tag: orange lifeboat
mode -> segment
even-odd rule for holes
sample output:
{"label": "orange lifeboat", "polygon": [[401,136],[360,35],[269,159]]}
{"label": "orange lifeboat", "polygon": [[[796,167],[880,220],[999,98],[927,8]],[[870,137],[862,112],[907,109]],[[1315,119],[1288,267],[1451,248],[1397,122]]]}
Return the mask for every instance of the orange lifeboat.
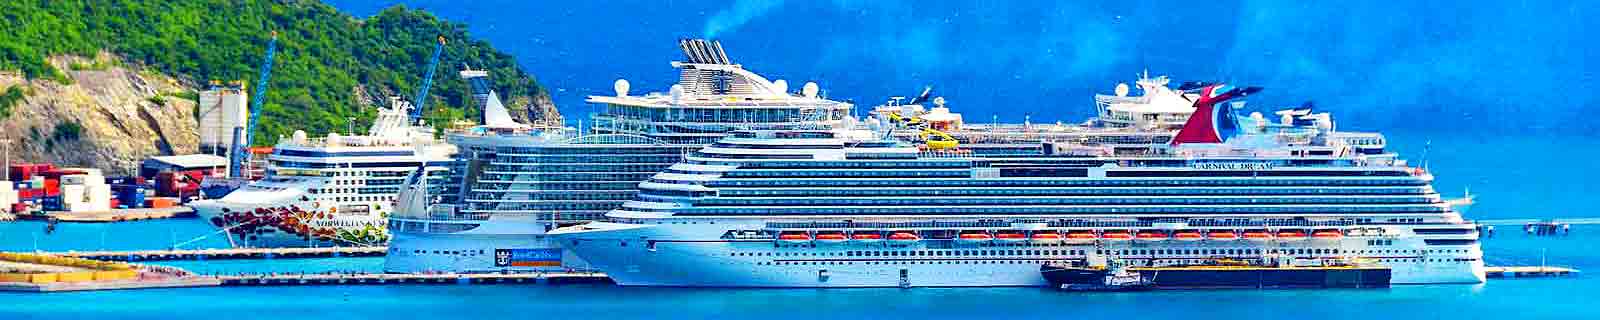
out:
{"label": "orange lifeboat", "polygon": [[851,235],[851,240],[858,242],[867,243],[875,243],[883,241],[883,236],[878,233],[855,233]]}
{"label": "orange lifeboat", "polygon": [[1242,237],[1247,240],[1256,241],[1265,241],[1270,240],[1273,238],[1272,234],[1266,231],[1262,230],[1249,230],[1243,232]]}
{"label": "orange lifeboat", "polygon": [[822,232],[824,233],[819,233],[815,236],[815,240],[820,243],[833,244],[837,244],[842,243],[848,240],[848,238],[844,233],[840,232]]}
{"label": "orange lifeboat", "polygon": [[1081,231],[1071,231],[1066,234],[1065,237],[1068,242],[1077,243],[1084,243],[1093,242],[1096,238],[1096,236],[1092,231],[1083,230]]}
{"label": "orange lifeboat", "polygon": [[903,244],[915,243],[921,240],[921,237],[916,234],[916,233],[908,231],[897,231],[891,233],[887,240],[894,243]]}
{"label": "orange lifeboat", "polygon": [[1064,238],[1061,233],[1053,231],[1041,231],[1039,232],[1035,232],[1031,237],[1031,241],[1037,243],[1048,243],[1052,244],[1061,242]]}
{"label": "orange lifeboat", "polygon": [[1303,240],[1307,236],[1304,231],[1300,230],[1294,230],[1281,230],[1277,232],[1276,237],[1281,240],[1291,241],[1296,240]]}
{"label": "orange lifeboat", "polygon": [[1139,231],[1135,236],[1135,240],[1146,241],[1159,241],[1168,239],[1168,234],[1164,232],[1160,231],[1152,230],[1145,230],[1143,231]]}
{"label": "orange lifeboat", "polygon": [[1027,235],[1021,232],[1017,231],[1002,231],[995,234],[994,239],[1002,242],[1013,243],[1025,241],[1028,239]]}
{"label": "orange lifeboat", "polygon": [[985,242],[990,241],[995,238],[986,232],[979,231],[979,232],[962,233],[957,236],[957,240],[963,242],[975,243],[980,242]]}
{"label": "orange lifeboat", "polygon": [[1207,233],[1207,237],[1213,240],[1225,241],[1228,240],[1236,240],[1240,237],[1232,231],[1226,230],[1217,230]]}
{"label": "orange lifeboat", "polygon": [[778,238],[779,241],[787,243],[806,243],[810,241],[811,237],[807,233],[803,232],[784,232],[779,235]]}
{"label": "orange lifeboat", "polygon": [[1179,231],[1173,234],[1173,238],[1180,241],[1198,241],[1204,239],[1204,235],[1198,231],[1186,230],[1184,231]]}
{"label": "orange lifeboat", "polygon": [[1102,232],[1100,238],[1105,240],[1112,241],[1124,241],[1133,239],[1134,235],[1125,230],[1113,230]]}
{"label": "orange lifeboat", "polygon": [[1312,237],[1317,239],[1324,240],[1330,240],[1342,238],[1343,234],[1339,230],[1331,229],[1325,229],[1323,230],[1318,230],[1312,233]]}

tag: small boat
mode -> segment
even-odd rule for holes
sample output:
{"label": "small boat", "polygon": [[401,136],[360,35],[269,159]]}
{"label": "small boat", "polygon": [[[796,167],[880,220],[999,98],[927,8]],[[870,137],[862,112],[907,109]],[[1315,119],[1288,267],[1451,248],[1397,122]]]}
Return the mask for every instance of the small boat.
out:
{"label": "small boat", "polygon": [[851,235],[851,240],[858,242],[865,243],[875,243],[883,241],[883,237],[882,234],[876,233],[855,233]]}
{"label": "small boat", "polygon": [[1124,230],[1113,230],[1111,231],[1106,231],[1102,232],[1100,238],[1105,240],[1112,241],[1124,241],[1133,239],[1134,235],[1129,232]]}
{"label": "small boat", "polygon": [[897,231],[891,233],[888,238],[888,241],[899,244],[906,244],[915,243],[923,239],[914,232],[904,231]]}
{"label": "small boat", "polygon": [[1304,240],[1307,236],[1304,231],[1300,230],[1295,230],[1292,229],[1288,230],[1281,230],[1276,233],[1276,238],[1287,241]]}
{"label": "small boat", "polygon": [[1074,243],[1089,243],[1094,241],[1097,237],[1093,232],[1084,230],[1082,231],[1072,231],[1068,232],[1065,236],[1067,242]]}
{"label": "small boat", "polygon": [[1198,231],[1181,231],[1174,233],[1173,238],[1180,241],[1197,241],[1202,240],[1205,238],[1203,234]]}
{"label": "small boat", "polygon": [[1133,271],[1120,265],[1104,266],[1076,266],[1053,263],[1041,265],[1041,275],[1050,283],[1061,290],[1072,291],[1142,291],[1154,289],[1153,279],[1144,277],[1141,273]]}
{"label": "small boat", "polygon": [[994,235],[994,239],[1001,242],[1012,243],[1020,242],[1025,241],[1028,239],[1027,235],[1021,232],[1013,231],[1002,231]]}
{"label": "small boat", "polygon": [[1267,241],[1273,238],[1272,234],[1266,231],[1262,230],[1249,230],[1243,232],[1242,237],[1244,239],[1254,241]]}
{"label": "small boat", "polygon": [[1312,237],[1317,239],[1326,240],[1332,240],[1342,238],[1343,234],[1339,230],[1331,229],[1325,229],[1323,230],[1317,230],[1312,233]]}
{"label": "small boat", "polygon": [[779,235],[777,239],[781,242],[790,243],[808,243],[812,240],[810,236],[806,233],[802,232],[784,232]]}
{"label": "small boat", "polygon": [[1226,230],[1218,230],[1216,231],[1212,231],[1207,233],[1207,237],[1212,240],[1225,241],[1232,240],[1236,240],[1240,237],[1232,231]]}
{"label": "small boat", "polygon": [[982,242],[986,242],[990,241],[995,238],[986,232],[980,232],[976,232],[962,233],[957,236],[957,240],[963,242],[973,243]]}
{"label": "small boat", "polygon": [[1160,241],[1168,239],[1168,234],[1164,232],[1160,231],[1150,230],[1143,230],[1145,231],[1140,231],[1135,235],[1135,239],[1141,241]]}
{"label": "small boat", "polygon": [[823,232],[819,233],[815,236],[815,240],[820,243],[831,244],[837,244],[846,242],[848,238],[844,233],[840,232]]}
{"label": "small boat", "polygon": [[[1064,238],[1061,233],[1053,231],[1042,231],[1036,232],[1031,236],[1031,241],[1035,243],[1051,244],[1060,243]],[[1092,235],[1090,235],[1091,239]]]}

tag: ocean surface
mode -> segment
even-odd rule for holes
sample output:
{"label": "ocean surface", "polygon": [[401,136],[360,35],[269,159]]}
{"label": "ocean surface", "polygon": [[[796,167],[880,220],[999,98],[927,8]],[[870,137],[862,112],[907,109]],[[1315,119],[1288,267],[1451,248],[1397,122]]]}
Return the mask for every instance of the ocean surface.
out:
{"label": "ocean surface", "polygon": [[[925,318],[929,319],[1135,317],[1147,318],[1234,317],[1313,319],[1392,318],[1417,319],[1598,319],[1600,312],[1592,303],[1600,290],[1600,276],[1571,278],[1496,280],[1477,285],[1425,285],[1366,290],[1223,290],[1132,293],[1069,293],[1037,288],[931,289],[762,289],[758,290],[625,288],[603,285],[435,285],[206,288],[39,294],[0,293],[0,319],[286,319],[296,317],[363,319],[553,319],[576,318],[650,319],[666,318],[861,319]],[[1520,139],[1504,136],[1432,135],[1398,130],[1390,133],[1392,147],[1416,163],[1424,160],[1438,177],[1437,188],[1448,196],[1458,196],[1469,188],[1479,202],[1465,215],[1470,219],[1562,218],[1597,217],[1588,180],[1600,164],[1570,160],[1593,155],[1597,143],[1579,139]],[[0,251],[117,250],[179,248],[221,248],[229,244],[198,218],[105,224],[60,224],[55,232],[46,234],[39,222],[0,223]],[[1492,265],[1553,265],[1600,271],[1600,254],[1593,250],[1600,239],[1600,226],[1578,225],[1569,237],[1524,236],[1515,226],[1500,226],[1495,237],[1485,239],[1486,261]],[[256,260],[159,262],[201,273],[381,271],[382,258]]]}

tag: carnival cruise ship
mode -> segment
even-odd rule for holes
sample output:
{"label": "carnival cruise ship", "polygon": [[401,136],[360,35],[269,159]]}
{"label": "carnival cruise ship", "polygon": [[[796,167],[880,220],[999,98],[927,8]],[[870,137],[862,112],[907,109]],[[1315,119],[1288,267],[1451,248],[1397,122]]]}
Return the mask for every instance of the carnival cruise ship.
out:
{"label": "carnival cruise ship", "polygon": [[229,232],[229,243],[236,247],[369,246],[381,246],[387,242],[386,218],[393,213],[396,197],[407,175],[421,167],[428,172],[428,179],[436,186],[449,186],[448,169],[456,163],[451,157],[456,148],[433,138],[431,127],[408,124],[409,103],[391,98],[390,108],[382,108],[366,135],[348,135],[330,134],[324,138],[308,138],[304,132],[297,131],[276,145],[269,157],[264,178],[250,183],[218,199],[200,200],[191,204],[202,219]]}
{"label": "carnival cruise ship", "polygon": [[394,233],[386,258],[385,271],[399,273],[422,272],[515,272],[584,268],[585,263],[550,242],[544,233],[554,228],[592,221],[636,196],[638,183],[682,160],[684,155],[713,142],[732,130],[796,130],[806,122],[835,127],[848,120],[851,104],[822,98],[817,84],[809,83],[792,93],[785,80],[769,80],[730,61],[719,43],[700,40],[679,41],[686,60],[670,64],[679,71],[679,80],[665,93],[632,94],[627,80],[616,80],[614,96],[590,96],[587,101],[599,108],[586,132],[560,127],[523,125],[512,121],[485,80],[488,75],[476,70],[462,73],[485,104],[485,124],[472,130],[447,134],[447,140],[461,149],[455,158],[464,164],[451,172],[451,178],[460,183],[443,188],[460,201],[436,201],[392,216],[388,224]]}
{"label": "carnival cruise ship", "polygon": [[843,130],[741,131],[693,154],[640,185],[638,198],[607,214],[608,220],[551,231],[560,243],[623,286],[816,287],[1044,286],[1040,265],[1103,256],[1149,266],[1194,264],[1203,260],[1288,257],[1296,264],[1312,265],[1333,260],[1362,259],[1390,267],[1394,284],[1482,282],[1485,273],[1476,229],[1432,189],[1433,176],[1381,148],[1382,135],[1336,131],[1330,115],[1302,110],[1288,110],[1274,123],[1259,114],[1238,118],[1228,100],[1256,91],[1213,85],[1194,88],[1194,112],[1166,148],[1140,154],[1055,154],[1052,147],[1026,156],[984,156],[913,145],[879,132]]}

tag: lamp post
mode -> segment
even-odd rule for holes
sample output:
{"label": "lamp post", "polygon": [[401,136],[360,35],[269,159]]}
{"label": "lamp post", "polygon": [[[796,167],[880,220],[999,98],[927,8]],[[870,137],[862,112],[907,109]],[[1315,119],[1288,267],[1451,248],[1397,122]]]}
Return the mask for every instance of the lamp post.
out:
{"label": "lamp post", "polygon": [[5,170],[5,176],[0,180],[7,179],[11,176],[10,165],[10,156],[11,142],[14,140],[9,138],[0,139],[0,147],[3,147],[5,150],[4,154]]}

